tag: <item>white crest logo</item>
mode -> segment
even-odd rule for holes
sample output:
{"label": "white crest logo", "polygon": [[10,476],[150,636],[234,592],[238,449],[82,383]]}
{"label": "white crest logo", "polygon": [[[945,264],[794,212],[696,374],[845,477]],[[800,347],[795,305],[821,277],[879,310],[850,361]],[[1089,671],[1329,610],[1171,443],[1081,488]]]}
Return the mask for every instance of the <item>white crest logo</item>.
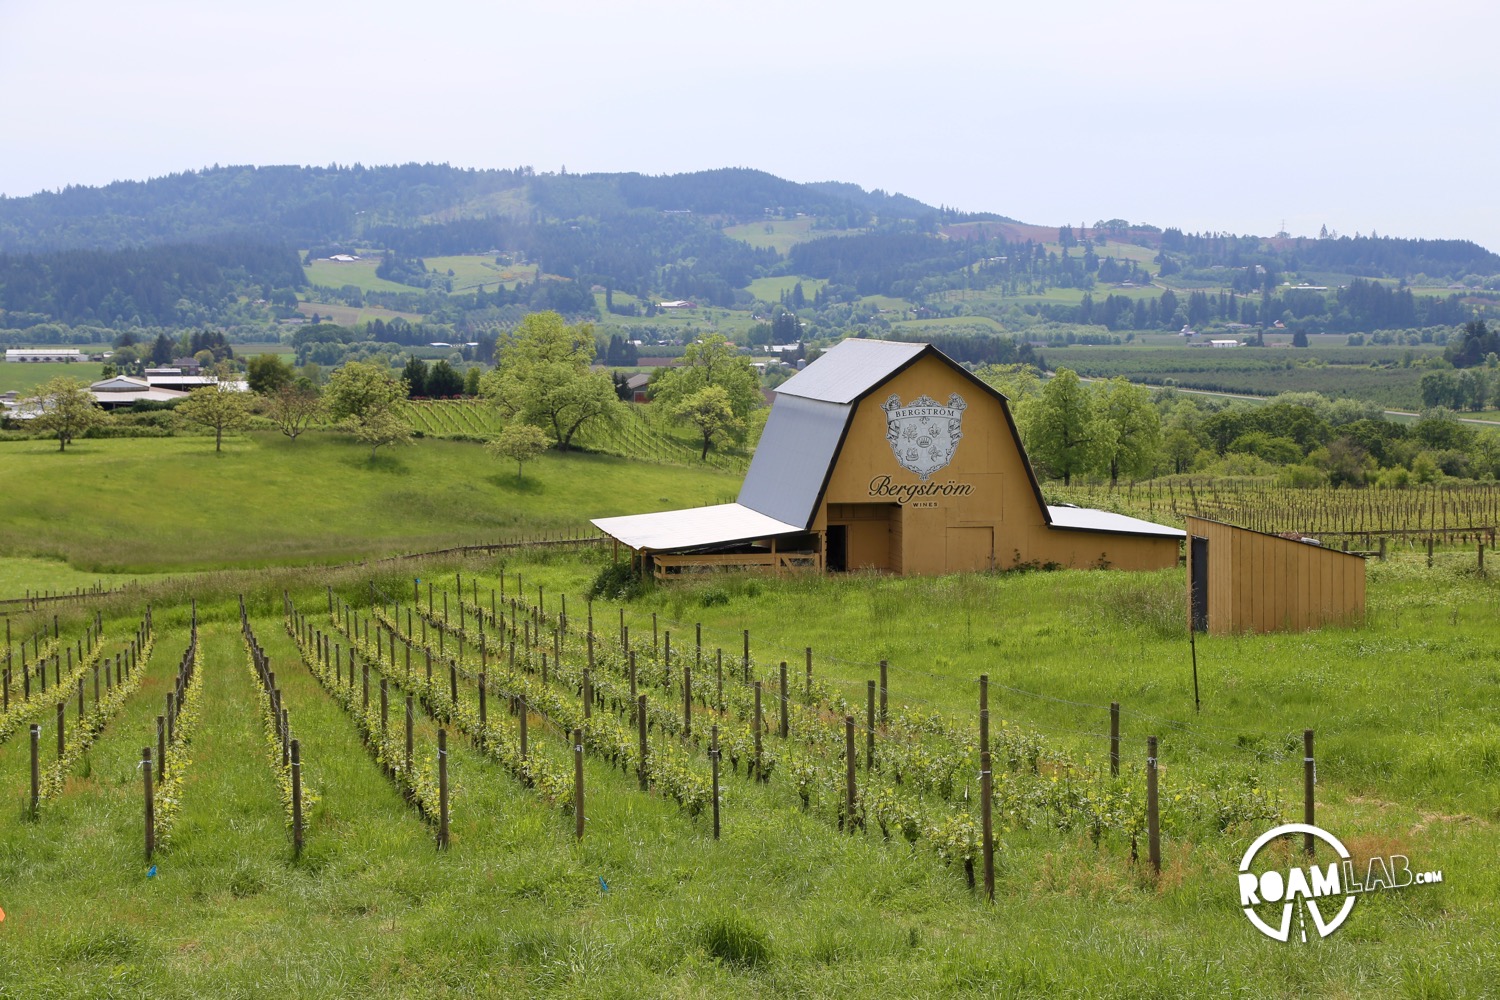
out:
{"label": "white crest logo", "polygon": [[892,394],[881,407],[887,414],[887,438],[899,466],[917,474],[924,483],[930,476],[950,463],[962,434],[961,426],[962,416],[967,404],[958,394],[951,394],[946,406],[924,394],[903,407],[897,394]]}

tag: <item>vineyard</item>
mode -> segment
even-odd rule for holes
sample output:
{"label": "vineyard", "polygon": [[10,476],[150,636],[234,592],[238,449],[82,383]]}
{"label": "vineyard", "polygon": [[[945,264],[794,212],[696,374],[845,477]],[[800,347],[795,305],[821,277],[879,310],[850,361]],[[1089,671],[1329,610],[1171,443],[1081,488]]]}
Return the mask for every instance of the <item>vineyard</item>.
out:
{"label": "vineyard", "polygon": [[[629,405],[621,408],[616,419],[608,422],[596,421],[587,424],[573,437],[573,445],[583,450],[658,464],[706,465],[712,468],[741,473],[748,467],[749,452],[738,449],[717,447],[709,451],[706,460],[700,460],[701,444],[680,427],[671,424],[646,405]],[[490,403],[479,400],[420,400],[406,402],[401,410],[415,431],[429,437],[479,441],[488,440],[498,434],[504,423],[499,411]]]}
{"label": "vineyard", "polygon": [[[1409,650],[1389,608],[1425,607],[1432,593],[1394,562],[1373,570],[1371,632],[1328,631],[1296,644],[1263,682],[1267,644],[1202,639],[1206,716],[1195,717],[1176,666],[1178,575],[1040,574],[899,580],[699,581],[630,603],[577,596],[605,553],[541,549],[240,579],[251,588],[92,591],[14,606],[0,719],[0,785],[25,808],[0,815],[1,979],[53,993],[119,976],[141,993],[171,982],[205,993],[226,976],[282,985],[292,976],[321,992],[494,991],[577,996],[600,976],[621,976],[642,994],[660,993],[661,975],[688,975],[709,994],[784,995],[795,979],[821,996],[854,984],[901,983],[901,992],[970,993],[977,983],[1034,975],[1038,995],[1054,992],[1104,961],[1123,962],[1119,985],[1170,995],[1200,984],[1206,950],[1252,957],[1223,869],[1255,832],[1302,816],[1304,793],[1341,829],[1386,829],[1356,794],[1392,782],[1386,674],[1367,701],[1265,702],[1309,661],[1324,675],[1359,643],[1404,684],[1441,668]],[[1030,927],[1051,936],[1086,916],[1159,918],[1163,899],[1197,916],[1166,934],[1194,960],[1159,964],[1105,938],[1037,964],[987,963],[980,943],[927,950],[922,941]],[[1441,758],[1401,759],[1395,777],[1434,810],[1487,815],[1500,801],[1475,791],[1451,762],[1487,754],[1494,735],[1475,701],[1459,697],[1473,730]],[[1468,617],[1488,614],[1489,583],[1438,573],[1454,611],[1435,640],[1461,656]],[[1322,778],[1305,787],[1303,728],[1317,729]],[[1407,927],[1410,914],[1372,900],[1368,927]],[[1331,941],[1345,961],[1380,961],[1360,936]],[[1290,966],[1277,974],[1285,989],[1335,982]],[[1463,851],[1488,851],[1484,827],[1465,827]],[[1473,876],[1458,907],[1490,891]],[[396,959],[407,977],[387,983],[381,970]],[[479,968],[455,959],[477,951],[495,958]],[[204,964],[198,946],[227,956]]]}
{"label": "vineyard", "polygon": [[1381,537],[1407,543],[1431,539],[1444,544],[1471,544],[1484,540],[1492,549],[1500,526],[1500,483],[1401,489],[1294,489],[1220,479],[1196,481],[1189,476],[1114,487],[1085,485],[1049,488],[1051,502],[1067,502],[1181,524],[1186,516],[1199,516],[1270,533],[1294,532],[1322,535],[1370,549]]}

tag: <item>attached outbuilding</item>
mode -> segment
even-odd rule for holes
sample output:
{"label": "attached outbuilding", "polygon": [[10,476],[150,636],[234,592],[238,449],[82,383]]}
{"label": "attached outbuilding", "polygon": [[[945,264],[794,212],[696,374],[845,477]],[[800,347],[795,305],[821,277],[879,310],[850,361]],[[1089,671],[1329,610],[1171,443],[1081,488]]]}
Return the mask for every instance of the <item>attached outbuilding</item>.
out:
{"label": "attached outbuilding", "polygon": [[1311,630],[1327,624],[1354,624],[1363,621],[1365,609],[1366,564],[1363,555],[1327,548],[1304,536],[1273,535],[1193,516],[1187,518],[1188,545],[1187,574],[1188,608],[1192,629],[1216,634]]}
{"label": "attached outbuilding", "polygon": [[853,339],[842,342],[776,389],[774,404],[737,501],[712,507],[595,519],[593,523],[661,575],[720,567],[831,571],[870,570],[918,576],[1036,565],[1154,570],[1176,566],[1184,531],[1106,511],[1046,505],[1004,396],[930,345]]}

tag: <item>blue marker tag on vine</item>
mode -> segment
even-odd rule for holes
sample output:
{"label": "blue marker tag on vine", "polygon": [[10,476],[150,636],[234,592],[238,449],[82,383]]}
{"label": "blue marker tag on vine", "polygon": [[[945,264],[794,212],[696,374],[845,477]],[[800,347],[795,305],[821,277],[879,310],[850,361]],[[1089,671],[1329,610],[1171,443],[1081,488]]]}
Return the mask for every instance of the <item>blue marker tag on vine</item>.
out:
{"label": "blue marker tag on vine", "polygon": [[152,878],[156,876],[157,872],[157,866],[153,865],[149,869],[147,873],[147,878]]}
{"label": "blue marker tag on vine", "polygon": [[602,893],[609,893],[609,888],[608,884],[604,878],[600,875],[599,880]]}

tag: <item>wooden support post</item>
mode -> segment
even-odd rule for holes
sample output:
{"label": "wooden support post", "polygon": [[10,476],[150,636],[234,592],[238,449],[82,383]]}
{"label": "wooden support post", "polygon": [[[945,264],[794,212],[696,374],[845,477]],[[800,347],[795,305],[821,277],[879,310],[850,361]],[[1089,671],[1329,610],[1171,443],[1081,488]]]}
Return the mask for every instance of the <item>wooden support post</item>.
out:
{"label": "wooden support post", "polygon": [[366,713],[369,709],[369,667],[367,662],[361,665],[362,689],[362,708]]}
{"label": "wooden support post", "polygon": [[480,743],[482,747],[487,744],[487,686],[486,675],[482,670],[477,679],[480,733]]}
{"label": "wooden support post", "polygon": [[[289,709],[284,707],[280,711],[280,729],[282,752],[282,764],[284,768],[289,767],[290,763],[289,747],[290,739]],[[280,695],[278,691],[278,705],[280,702]]]}
{"label": "wooden support post", "polygon": [[719,839],[720,833],[720,760],[721,754],[718,743],[718,727],[715,723],[711,728],[709,755],[711,763],[712,787],[713,833],[714,839]]}
{"label": "wooden support post", "polygon": [[669,690],[672,682],[672,654],[671,631],[667,629],[664,633],[663,672],[663,687]]}
{"label": "wooden support post", "polygon": [[152,770],[152,752],[150,746],[142,749],[141,767],[143,772],[144,798],[145,855],[147,862],[151,860],[155,846],[153,777]]}
{"label": "wooden support post", "polygon": [[413,696],[410,692],[405,695],[405,742],[403,762],[404,766],[403,773],[407,775],[411,774],[413,751],[413,733],[414,713]]}
{"label": "wooden support post", "polygon": [[1161,868],[1159,811],[1158,806],[1158,739],[1155,735],[1147,737],[1147,813],[1148,857],[1154,874],[1159,875]]}
{"label": "wooden support post", "polygon": [[879,716],[882,724],[888,723],[888,662],[882,658],[879,662],[880,675],[879,680]]}
{"label": "wooden support post", "polygon": [[722,712],[724,708],[723,683],[723,665],[722,648],[716,648],[716,683],[715,708]]}
{"label": "wooden support post", "polygon": [[764,780],[762,763],[763,759],[762,734],[764,726],[762,708],[762,683],[758,680],[753,682],[754,698],[754,717],[753,721],[754,749],[753,763],[756,780]]}
{"label": "wooden support post", "polygon": [[380,730],[382,747],[384,745],[388,732],[388,714],[389,708],[388,679],[382,676],[380,683],[381,726]]}
{"label": "wooden support post", "polygon": [[876,698],[876,682],[872,679],[867,682],[867,729],[866,752],[866,766],[867,772],[873,771],[875,754],[876,718],[875,710]]}
{"label": "wooden support post", "polygon": [[573,732],[575,833],[578,840],[584,837],[585,823],[584,775],[583,756],[583,730],[576,727]]}
{"label": "wooden support post", "polygon": [[[1314,753],[1314,729],[1304,729],[1304,823],[1315,826],[1315,802],[1314,787],[1316,779],[1316,769]],[[1309,856],[1314,855],[1315,839],[1312,834],[1304,834],[1304,852]]]}
{"label": "wooden support post", "polygon": [[986,898],[992,903],[994,899],[995,887],[993,825],[992,808],[992,757],[988,749],[983,749],[980,755],[981,834],[981,841],[983,872],[983,882]]}
{"label": "wooden support post", "polygon": [[58,701],[56,711],[57,743],[59,761],[64,756],[65,748],[65,735],[66,701]]}
{"label": "wooden support post", "polygon": [[1118,702],[1111,702],[1110,709],[1110,745],[1109,756],[1111,777],[1119,777],[1120,706]]}
{"label": "wooden support post", "polygon": [[848,832],[854,832],[854,812],[856,795],[855,758],[855,723],[853,715],[845,715],[846,785],[842,827]]}
{"label": "wooden support post", "polygon": [[1427,540],[1427,560],[1426,562],[1427,568],[1431,569],[1433,565],[1434,539],[1430,534]]}
{"label": "wooden support post", "polygon": [[789,709],[788,674],[786,661],[781,661],[779,669],[779,735],[783,740],[789,737]]}
{"label": "wooden support post", "polygon": [[683,671],[683,716],[684,728],[683,732],[684,738],[691,738],[692,734],[692,668],[685,665]]}
{"label": "wooden support post", "polygon": [[458,704],[458,682],[456,665],[450,660],[449,681],[449,688],[450,702],[456,712]]}
{"label": "wooden support post", "polygon": [[[294,857],[299,859],[303,850],[304,835],[303,822],[300,741],[293,738],[290,742],[290,762],[292,790]],[[384,680],[381,685],[384,689]]]}
{"label": "wooden support post", "polygon": [[638,775],[641,790],[646,791],[649,787],[649,782],[647,700],[646,695],[639,695],[636,704],[636,718],[638,733],[638,752],[639,756],[638,769]]}
{"label": "wooden support post", "polygon": [[582,688],[583,710],[585,720],[591,719],[592,713],[592,697],[591,672],[589,668],[585,667],[582,673]]}
{"label": "wooden support post", "polygon": [[81,675],[77,681],[77,695],[78,721],[81,726],[84,716],[85,682]]}
{"label": "wooden support post", "polygon": [[439,827],[437,837],[437,845],[439,849],[446,849],[449,845],[449,811],[448,807],[449,791],[448,787],[447,734],[445,728],[439,728],[438,733],[439,811]]}
{"label": "wooden support post", "polygon": [[34,819],[39,807],[39,745],[41,729],[40,724],[30,724],[30,814]]}
{"label": "wooden support post", "polygon": [[166,778],[166,758],[167,736],[165,715],[157,715],[158,757],[161,764],[160,777]]}

